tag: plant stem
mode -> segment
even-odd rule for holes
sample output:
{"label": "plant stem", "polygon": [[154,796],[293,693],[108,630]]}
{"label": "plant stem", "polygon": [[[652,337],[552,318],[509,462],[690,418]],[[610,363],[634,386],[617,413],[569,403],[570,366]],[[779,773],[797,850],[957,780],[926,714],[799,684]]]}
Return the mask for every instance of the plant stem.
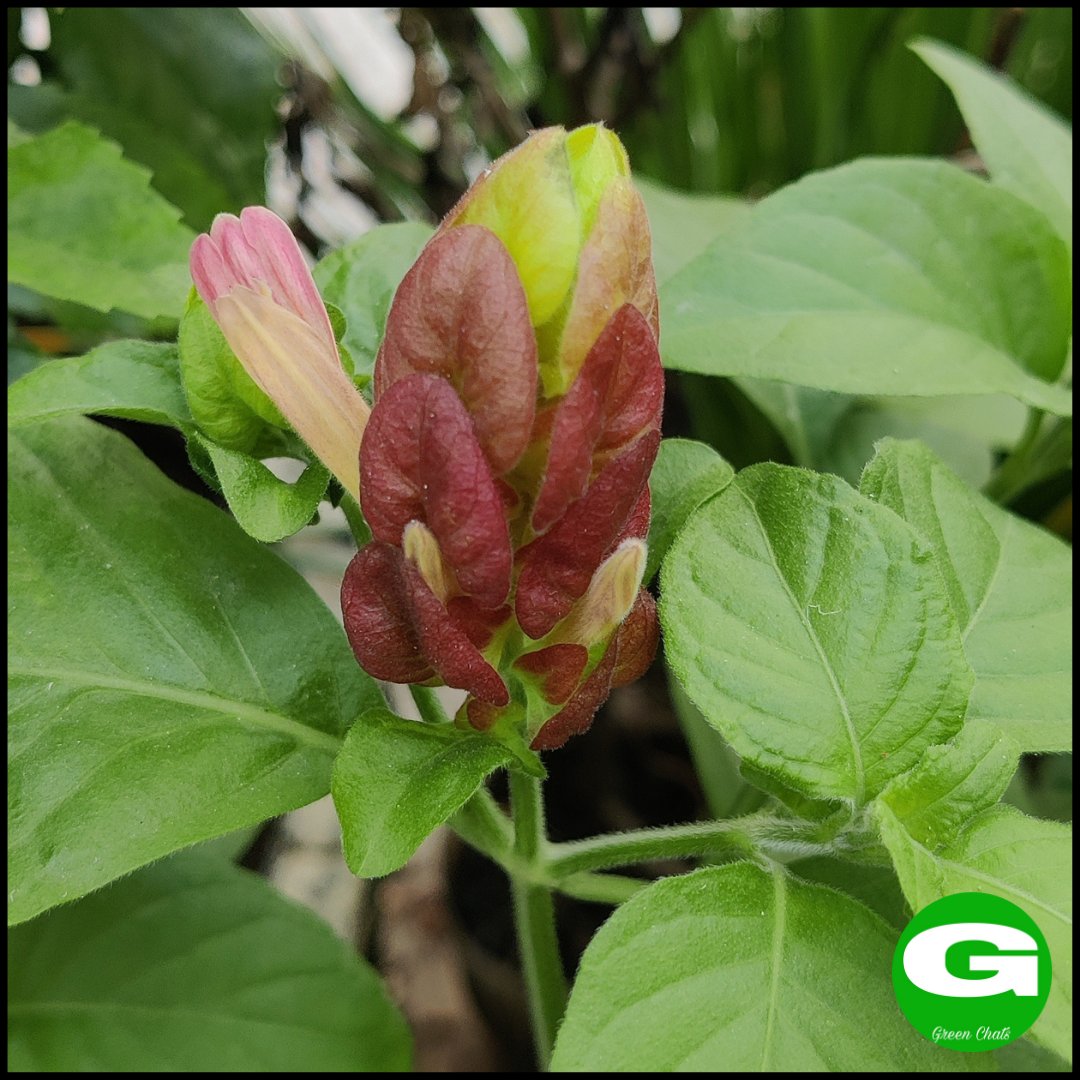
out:
{"label": "plant stem", "polygon": [[487,790],[481,786],[450,820],[451,827],[464,841],[511,873],[510,867],[515,865],[514,846],[514,827]]}
{"label": "plant stem", "polygon": [[[518,943],[524,971],[538,1063],[543,1071],[549,1063],[558,1024],[563,1015],[568,991],[557,942],[553,900],[550,887],[511,873],[511,884]],[[538,868],[546,843],[541,781],[511,768],[509,775],[515,838],[515,853],[522,864]]]}
{"label": "plant stem", "polygon": [[359,549],[372,540],[372,534],[357,502],[350,494],[344,493],[339,504],[344,513],[351,532]]}
{"label": "plant stem", "polygon": [[423,721],[430,724],[442,724],[451,722],[434,689],[416,684],[410,684],[409,689],[414,702]]}
{"label": "plant stem", "polygon": [[983,488],[983,494],[1001,504],[1005,504],[1022,491],[1027,484],[1031,464],[1030,459],[1032,451],[1036,445],[1045,414],[1039,409],[1030,409],[1028,416],[1026,426],[1013,450]]}
{"label": "plant stem", "polygon": [[571,875],[555,882],[553,886],[558,892],[576,899],[599,903],[611,904],[616,906],[625,902],[652,883],[650,880],[614,874],[585,872]]}
{"label": "plant stem", "polygon": [[831,849],[831,845],[816,840],[817,825],[766,816],[748,816],[738,819],[705,822],[605,835],[569,843],[549,845],[547,870],[558,882],[573,874],[656,860],[723,854],[751,855],[761,846],[790,851],[794,848],[807,851]]}

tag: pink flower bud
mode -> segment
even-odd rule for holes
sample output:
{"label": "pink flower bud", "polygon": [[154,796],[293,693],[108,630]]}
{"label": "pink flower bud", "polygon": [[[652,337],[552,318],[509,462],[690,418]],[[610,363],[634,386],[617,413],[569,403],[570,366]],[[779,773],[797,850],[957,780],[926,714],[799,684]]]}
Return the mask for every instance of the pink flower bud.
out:
{"label": "pink flower bud", "polygon": [[234,353],[253,380],[274,403],[304,441],[355,498],[360,496],[357,451],[370,409],[343,370],[329,317],[295,238],[283,221],[264,207],[248,207],[237,217],[227,214],[217,215],[209,233],[198,236],[191,249],[190,266],[197,292],[210,309]]}

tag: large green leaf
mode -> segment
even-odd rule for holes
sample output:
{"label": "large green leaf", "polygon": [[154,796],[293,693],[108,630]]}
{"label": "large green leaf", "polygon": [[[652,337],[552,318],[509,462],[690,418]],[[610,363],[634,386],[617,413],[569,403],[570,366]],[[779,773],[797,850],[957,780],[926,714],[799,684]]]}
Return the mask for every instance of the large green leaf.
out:
{"label": "large green leaf", "polygon": [[1058,377],[1065,359],[1070,330],[1070,275],[1068,250],[1043,217],[1023,201],[948,164],[929,161],[868,159],[810,176],[758,203],[747,225],[719,238],[660,289],[664,324],[661,346],[667,367],[716,375],[754,376],[847,393],[919,395],[1005,393],[1056,413],[1072,413],[1068,391],[1043,381]]}
{"label": "large green leaf", "polygon": [[82,356],[54,360],[41,364],[11,385],[8,395],[8,424],[13,427],[69,414],[101,414],[166,425],[185,430],[191,426],[191,418],[181,386],[177,350],[175,345],[142,341],[118,341],[105,344]]}
{"label": "large green leaf", "polygon": [[[182,210],[193,227],[206,229],[215,214],[265,200],[266,146],[280,125],[274,108],[282,93],[276,77],[280,60],[238,9],[165,7],[118,8],[66,8],[50,15],[52,38],[49,55],[65,91],[58,102],[46,103],[96,127],[122,145],[127,155],[152,169],[155,188]],[[21,97],[31,99],[50,90],[56,97],[55,83],[21,90]],[[33,101],[20,101],[19,116],[36,107]]]}
{"label": "large green leaf", "polygon": [[212,855],[185,852],[9,933],[8,1062],[16,1072],[316,1072],[403,1071],[409,1067],[410,1041],[404,1022],[388,999],[375,973],[310,912],[281,897],[260,879]]}
{"label": "large green leaf", "polygon": [[650,478],[652,509],[648,538],[648,562],[644,580],[650,581],[689,515],[706,500],[725,488],[733,480],[734,473],[730,465],[707,444],[685,439],[664,439],[661,444]]}
{"label": "large green leaf", "polygon": [[325,300],[340,309],[348,323],[341,341],[353,358],[356,374],[370,375],[383,336],[387,314],[396,288],[432,234],[431,227],[417,223],[399,223],[379,226],[327,256],[317,264],[313,272],[315,280]]}
{"label": "large green leaf", "polygon": [[931,545],[964,637],[966,653],[976,678],[968,715],[995,721],[1028,751],[1068,750],[1072,745],[1071,700],[1072,668],[1072,564],[1070,548],[1062,540],[1006,511],[970,489],[921,443],[885,440],[863,476],[861,491],[904,517]]}
{"label": "large green leaf", "polygon": [[356,721],[334,766],[332,792],[342,827],[344,853],[350,869],[360,877],[380,877],[402,866],[431,831],[454,814],[478,788],[488,774],[511,760],[511,752],[502,744],[483,734],[462,731],[451,725],[429,725],[407,720],[380,709],[367,712]]}
{"label": "large green leaf", "polygon": [[179,212],[149,187],[149,172],[124,159],[118,146],[78,122],[69,122],[56,129],[8,149],[8,240],[9,280],[54,297],[78,302],[105,312],[115,308],[149,318],[160,315],[180,316],[189,283],[187,257],[193,234],[179,222]]}
{"label": "large green leaf", "polygon": [[619,908],[597,934],[584,954],[552,1058],[552,1071],[706,1072],[727,1071],[945,1071],[978,1067],[977,1055],[959,1054],[933,1046],[912,1028],[897,1009],[889,975],[896,934],[861,904],[832,890],[804,883],[777,868],[771,873],[743,862],[659,881]]}
{"label": "large green leaf", "polygon": [[1070,128],[1015,83],[954,48],[924,37],[913,42],[912,49],[948,84],[971,131],[972,139],[989,169],[992,180],[1042,211],[1066,243],[1072,243],[1072,138]]}
{"label": "large green leaf", "polygon": [[124,437],[84,418],[66,418],[15,430],[9,436],[9,920],[18,923],[182,846],[251,824],[318,798],[328,790],[332,762],[347,727],[360,712],[381,702],[376,685],[360,670],[334,617],[298,575],[208,503],[168,482]]}
{"label": "large green leaf", "polygon": [[749,216],[751,205],[748,201],[733,197],[700,195],[681,192],[636,175],[634,182],[645,204],[652,238],[652,255],[657,282],[661,285],[701,252],[717,237],[743,224]]}
{"label": "large green leaf", "polygon": [[1035,1038],[1056,1053],[1071,1060],[1072,1028],[1072,975],[1071,826],[1030,818],[1009,806],[996,806],[977,815],[958,836],[933,838],[914,836],[894,810],[887,792],[877,809],[883,839],[890,852],[907,898],[916,912],[944,895],[969,891],[990,892],[1003,897],[1024,909],[1041,929],[1050,948],[1053,972],[1050,998],[1031,1032]]}
{"label": "large green leaf", "polygon": [[727,489],[692,515],[666,558],[661,575],[661,615],[669,663],[697,706],[746,761],[806,795],[864,803],[893,776],[913,766],[927,746],[947,740],[961,725],[971,684],[958,629],[939,576],[922,541],[895,515],[861,496],[838,478],[769,463],[744,470]]}

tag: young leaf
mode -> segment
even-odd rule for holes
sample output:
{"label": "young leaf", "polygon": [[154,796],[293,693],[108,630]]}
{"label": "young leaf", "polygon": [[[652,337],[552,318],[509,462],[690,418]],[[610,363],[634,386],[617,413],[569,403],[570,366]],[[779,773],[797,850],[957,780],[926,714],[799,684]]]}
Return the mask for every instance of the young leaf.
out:
{"label": "young leaf", "polygon": [[990,892],[1017,904],[1033,918],[1047,939],[1052,958],[1053,978],[1048,1002],[1032,1030],[1032,1036],[1054,1052],[1071,1060],[1072,1014],[1071,826],[1029,818],[1010,806],[997,806],[979,813],[956,838],[914,836],[894,810],[887,792],[878,803],[877,811],[882,837],[892,857],[904,891],[915,913],[941,896],[968,891]]}
{"label": "young leaf", "polygon": [[686,520],[697,507],[726,487],[735,476],[731,466],[707,444],[686,439],[663,439],[650,476],[650,489],[652,493],[652,514],[648,537],[648,561],[643,581],[649,583]]}
{"label": "young leaf", "polygon": [[663,563],[661,613],[669,662],[696,705],[745,760],[809,797],[866,802],[892,777],[914,765],[926,747],[944,741],[961,727],[972,679],[941,580],[922,541],[898,517],[862,497],[837,478],[766,463],[743,471],[727,489],[692,515]]}
{"label": "young leaf", "polygon": [[1043,212],[1066,243],[1072,244],[1072,132],[1061,120],[1014,83],[960,51],[928,38],[919,38],[910,46],[951,89],[971,132],[972,139],[989,170],[993,181]]}
{"label": "young leaf", "polygon": [[9,435],[9,920],[18,923],[174,850],[305,804],[328,791],[332,760],[355,715],[381,702],[376,684],[358,668],[335,618],[295,572],[248,537],[219,510],[169,482],[122,436],[82,418],[65,418],[16,430]]}
{"label": "young leaf", "polygon": [[389,1000],[375,973],[310,912],[281,897],[260,879],[214,855],[191,852],[167,860],[12,931],[9,938],[9,1067],[21,1072],[120,1072],[407,1071],[411,1041],[403,1020]]}
{"label": "young leaf", "polygon": [[221,447],[197,433],[193,438],[210,458],[219,484],[233,514],[243,530],[256,539],[268,543],[273,543],[293,534],[311,522],[320,502],[325,495],[330,475],[328,470],[318,462],[308,464],[296,482],[289,483],[279,478],[261,461],[247,454]]}
{"label": "young leaf", "polygon": [[1058,538],[1008,512],[970,489],[920,442],[881,441],[877,455],[864,472],[861,491],[906,519],[929,542],[963,634],[966,654],[976,677],[968,716],[992,720],[1017,740],[1024,751],[1071,750],[1072,619],[1071,614],[1072,565],[1070,548]]}
{"label": "young leaf", "polygon": [[975,815],[993,806],[1001,798],[1018,766],[1019,750],[1015,743],[992,724],[970,719],[951,743],[930,748],[916,767],[893,780],[881,795],[879,801],[885,803],[910,836],[919,843],[935,846],[956,838]]}
{"label": "young leaf", "polygon": [[778,867],[771,873],[743,862],[658,881],[619,908],[597,934],[584,954],[553,1055],[552,1071],[712,1072],[861,1071],[947,1071],[980,1067],[981,1056],[944,1051],[921,1037],[897,1010],[889,974],[896,933],[860,904],[832,890],[802,883]]}
{"label": "young leaf", "polygon": [[921,395],[1003,393],[1062,415],[1072,414],[1069,392],[1047,383],[1062,371],[1070,331],[1069,252],[1041,215],[1017,197],[946,164],[928,161],[867,159],[809,176],[760,202],[746,226],[719,238],[662,289],[665,317],[662,347],[666,367],[715,375],[753,376],[848,393]]}
{"label": "young leaf", "polygon": [[356,374],[370,376],[384,331],[388,312],[396,288],[432,234],[431,227],[418,223],[398,223],[378,226],[354,241],[329,254],[314,267],[313,276],[325,300],[340,309],[348,322],[341,342],[351,354]]}
{"label": "young leaf", "polygon": [[433,726],[406,720],[380,708],[364,713],[353,726],[335,763],[332,784],[333,799],[341,820],[346,861],[353,872],[362,877],[380,877],[401,867],[433,829],[447,820],[469,799],[490,772],[508,763],[512,755],[504,745],[486,736],[461,730],[451,725]]}
{"label": "young leaf", "polygon": [[149,172],[124,158],[119,147],[78,122],[70,121],[55,129],[8,149],[8,242],[9,280],[54,297],[77,302],[105,312],[115,308],[148,318],[160,315],[179,317],[188,286],[187,253],[194,234],[179,222],[180,213],[149,187]]}
{"label": "young leaf", "polygon": [[183,431],[191,427],[192,421],[181,386],[177,350],[174,345],[133,340],[109,342],[82,356],[58,359],[43,363],[11,386],[8,396],[8,424],[13,427],[70,414],[101,414],[171,426]]}

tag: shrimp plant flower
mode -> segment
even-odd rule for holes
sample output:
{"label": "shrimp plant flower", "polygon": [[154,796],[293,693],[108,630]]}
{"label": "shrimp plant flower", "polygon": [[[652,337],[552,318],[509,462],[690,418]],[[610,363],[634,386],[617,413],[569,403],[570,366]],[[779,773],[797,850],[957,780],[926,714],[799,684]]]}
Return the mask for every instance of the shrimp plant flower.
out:
{"label": "shrimp plant flower", "polygon": [[398,683],[443,684],[468,691],[455,722],[537,750],[554,748],[587,728],[612,688],[638,678],[654,657],[659,632],[654,602],[642,585],[650,511],[648,478],[658,449],[663,392],[656,289],[647,219],[619,139],[599,124],[567,132],[558,127],[539,130],[489,168],[445,218],[395,292],[374,369],[371,411],[342,369],[325,309],[288,227],[264,209],[219,218],[192,250],[192,276],[238,358],[310,447],[358,499],[373,536],[346,568],[341,594],[345,630],[360,665],[375,678]]}

